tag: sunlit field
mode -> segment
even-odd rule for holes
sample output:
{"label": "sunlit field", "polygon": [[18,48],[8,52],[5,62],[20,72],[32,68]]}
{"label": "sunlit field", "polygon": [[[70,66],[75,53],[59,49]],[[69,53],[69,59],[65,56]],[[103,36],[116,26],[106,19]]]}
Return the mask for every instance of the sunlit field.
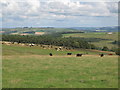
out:
{"label": "sunlit field", "polygon": [[110,43],[116,40],[118,40],[118,32],[113,32],[113,34],[108,34],[108,32],[88,32],[90,33],[85,33],[71,34],[63,34],[63,37],[71,37],[69,36],[74,37],[78,37],[91,38],[96,38],[107,39],[111,39],[109,40],[102,40],[98,42],[92,42],[92,44],[93,44],[100,47],[107,46],[109,48],[117,47],[117,45],[114,45]]}
{"label": "sunlit field", "polygon": [[[44,49],[45,50],[38,48],[40,47],[35,47],[17,46],[15,45],[11,46],[3,45],[3,71],[3,75],[2,82],[3,88],[117,88],[118,86],[118,56],[114,55],[110,56],[106,55],[103,57],[98,56],[98,52],[94,53],[89,51],[89,55],[84,55],[81,57],[77,57],[74,55],[80,51],[70,51],[74,54],[70,56],[65,55],[67,51],[59,51]],[[53,52],[53,56],[49,56],[49,52]]]}

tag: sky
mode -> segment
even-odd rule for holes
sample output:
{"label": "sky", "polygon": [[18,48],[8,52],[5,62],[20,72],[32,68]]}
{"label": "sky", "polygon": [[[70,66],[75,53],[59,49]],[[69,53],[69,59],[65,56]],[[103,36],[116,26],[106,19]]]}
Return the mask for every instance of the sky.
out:
{"label": "sky", "polygon": [[0,26],[1,27],[5,28],[20,27],[94,27],[113,26],[117,26],[118,24],[118,0],[99,0],[101,1],[95,0],[84,0],[84,3],[83,0],[32,0],[34,1],[30,0],[1,0],[0,3],[0,7],[2,7],[2,9],[0,11],[0,20],[2,23]]}

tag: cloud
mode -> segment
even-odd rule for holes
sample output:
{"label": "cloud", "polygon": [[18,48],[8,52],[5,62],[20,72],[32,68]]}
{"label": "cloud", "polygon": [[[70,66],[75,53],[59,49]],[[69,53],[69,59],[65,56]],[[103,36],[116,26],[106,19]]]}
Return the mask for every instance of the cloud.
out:
{"label": "cloud", "polygon": [[[103,0],[101,0],[105,2],[80,2],[82,0],[26,0],[22,1],[18,0],[2,0],[1,2],[0,0],[0,4],[2,7],[2,11],[0,11],[1,14],[2,12],[2,15],[0,15],[3,19],[3,22],[6,23],[6,22],[9,23],[12,21],[18,23],[16,22],[20,23],[32,22],[34,21],[34,24],[38,22],[40,23],[44,22],[43,23],[51,22],[56,23],[55,21],[60,22],[65,22],[73,20],[77,22],[84,21],[85,21],[85,18],[83,17],[89,17],[89,18],[93,17],[97,18],[96,17],[102,18],[103,17],[108,17],[117,18],[118,8],[118,3],[114,2],[106,2]],[[81,17],[81,21],[80,19]],[[78,20],[80,21],[77,21]]]}

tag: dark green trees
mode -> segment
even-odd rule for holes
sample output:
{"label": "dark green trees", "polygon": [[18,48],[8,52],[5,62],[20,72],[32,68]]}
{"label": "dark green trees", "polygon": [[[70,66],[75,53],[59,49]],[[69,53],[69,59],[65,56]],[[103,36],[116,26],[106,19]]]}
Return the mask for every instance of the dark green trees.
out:
{"label": "dark green trees", "polygon": [[120,48],[119,48],[115,50],[116,55],[119,55],[120,57]]}
{"label": "dark green trees", "polygon": [[104,51],[109,51],[108,47],[106,46],[105,46],[101,49]]}
{"label": "dark green trees", "polygon": [[37,36],[31,35],[27,36],[15,35],[3,35],[2,38],[3,41],[17,42],[20,43],[30,43],[39,44],[50,45],[63,46],[72,48],[76,48],[91,49],[89,48],[94,49],[95,49],[95,46],[91,44],[90,44],[86,41],[85,41],[80,38],[70,37],[64,38],[59,35],[47,35]]}

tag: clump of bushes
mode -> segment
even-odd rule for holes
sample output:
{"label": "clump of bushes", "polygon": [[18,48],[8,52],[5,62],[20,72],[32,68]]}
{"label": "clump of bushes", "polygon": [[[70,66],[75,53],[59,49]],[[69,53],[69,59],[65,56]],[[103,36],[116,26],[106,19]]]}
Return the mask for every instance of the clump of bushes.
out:
{"label": "clump of bushes", "polygon": [[105,45],[102,49],[102,51],[109,51],[109,48],[106,46]]}
{"label": "clump of bushes", "polygon": [[120,48],[119,48],[115,50],[116,55],[119,55],[120,57]]}

